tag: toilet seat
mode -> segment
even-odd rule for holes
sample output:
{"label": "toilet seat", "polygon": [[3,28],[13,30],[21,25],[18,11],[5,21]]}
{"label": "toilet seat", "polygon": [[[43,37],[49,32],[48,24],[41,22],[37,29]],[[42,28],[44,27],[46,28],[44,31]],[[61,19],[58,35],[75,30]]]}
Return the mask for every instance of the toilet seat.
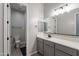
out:
{"label": "toilet seat", "polygon": [[21,47],[20,46],[20,37],[21,36],[18,35],[14,36],[15,40],[16,49],[17,48]]}

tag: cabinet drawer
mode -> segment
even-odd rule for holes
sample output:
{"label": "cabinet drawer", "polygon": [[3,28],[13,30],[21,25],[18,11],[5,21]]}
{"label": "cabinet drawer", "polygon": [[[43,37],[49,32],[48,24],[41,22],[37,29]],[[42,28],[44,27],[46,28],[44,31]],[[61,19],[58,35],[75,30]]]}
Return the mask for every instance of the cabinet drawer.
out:
{"label": "cabinet drawer", "polygon": [[71,56],[63,52],[56,49],[55,50],[55,56]]}
{"label": "cabinet drawer", "polygon": [[55,44],[55,48],[60,50],[64,52],[74,56],[77,55],[77,51],[74,49],[61,45],[57,44]]}
{"label": "cabinet drawer", "polygon": [[44,44],[46,44],[50,46],[54,47],[54,43],[50,41],[44,40]]}

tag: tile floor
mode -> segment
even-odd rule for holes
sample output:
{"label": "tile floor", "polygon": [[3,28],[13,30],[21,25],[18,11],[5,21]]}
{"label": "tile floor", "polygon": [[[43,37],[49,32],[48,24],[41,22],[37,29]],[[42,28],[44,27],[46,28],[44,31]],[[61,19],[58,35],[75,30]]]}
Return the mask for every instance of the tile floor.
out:
{"label": "tile floor", "polygon": [[13,48],[11,50],[11,56],[23,56],[19,47],[18,49]]}

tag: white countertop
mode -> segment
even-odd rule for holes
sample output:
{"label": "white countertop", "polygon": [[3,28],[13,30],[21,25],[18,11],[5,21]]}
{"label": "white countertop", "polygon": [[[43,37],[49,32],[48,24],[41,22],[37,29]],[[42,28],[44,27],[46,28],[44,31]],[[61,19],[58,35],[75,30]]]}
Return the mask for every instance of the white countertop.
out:
{"label": "white countertop", "polygon": [[42,38],[42,39],[50,41],[56,43],[66,46],[71,47],[69,48],[73,48],[79,50],[79,38],[75,36],[62,35],[56,34],[52,34],[51,36],[53,37],[49,38],[47,35],[47,34],[41,32],[37,34],[37,37]]}

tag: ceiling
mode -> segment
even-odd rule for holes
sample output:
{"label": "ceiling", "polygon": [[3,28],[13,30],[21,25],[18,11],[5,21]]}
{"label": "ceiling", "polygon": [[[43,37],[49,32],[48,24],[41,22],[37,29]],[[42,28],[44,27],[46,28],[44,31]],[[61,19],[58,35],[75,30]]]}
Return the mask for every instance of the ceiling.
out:
{"label": "ceiling", "polygon": [[50,9],[52,8],[53,9],[65,3],[44,3],[44,7]]}

